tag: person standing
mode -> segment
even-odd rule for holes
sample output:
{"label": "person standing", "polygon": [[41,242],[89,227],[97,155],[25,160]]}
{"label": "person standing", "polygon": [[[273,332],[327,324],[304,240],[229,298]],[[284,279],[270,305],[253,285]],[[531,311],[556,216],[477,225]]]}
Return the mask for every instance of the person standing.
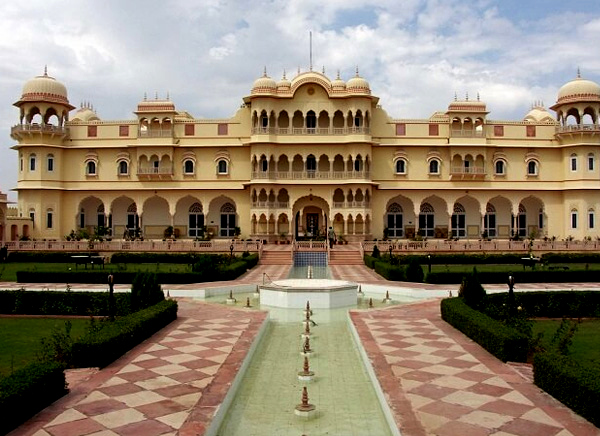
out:
{"label": "person standing", "polygon": [[328,232],[328,237],[330,249],[332,249],[336,238],[336,236],[332,226],[330,226]]}

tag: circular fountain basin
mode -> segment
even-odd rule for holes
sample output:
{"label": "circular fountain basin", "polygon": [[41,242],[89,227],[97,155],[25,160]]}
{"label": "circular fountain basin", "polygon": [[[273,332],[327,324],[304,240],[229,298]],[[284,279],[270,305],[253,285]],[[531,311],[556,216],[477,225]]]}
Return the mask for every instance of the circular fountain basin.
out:
{"label": "circular fountain basin", "polygon": [[342,280],[320,279],[287,279],[283,280],[279,280],[260,286],[260,304],[268,306],[286,308],[293,308],[302,309],[306,307],[306,302],[309,301],[311,308],[334,308],[354,306],[357,302],[357,294],[358,286],[356,283]]}

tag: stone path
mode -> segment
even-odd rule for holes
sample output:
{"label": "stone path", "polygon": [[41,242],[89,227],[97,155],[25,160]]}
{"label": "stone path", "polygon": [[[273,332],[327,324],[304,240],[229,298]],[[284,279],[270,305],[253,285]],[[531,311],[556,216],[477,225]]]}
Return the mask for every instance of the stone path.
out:
{"label": "stone path", "polygon": [[575,414],[538,388],[511,365],[503,363],[442,320],[439,313],[439,300],[372,311],[352,311],[351,316],[396,418],[401,425],[403,436],[422,436],[426,435],[447,436],[485,436],[583,436],[600,434],[600,430]]}

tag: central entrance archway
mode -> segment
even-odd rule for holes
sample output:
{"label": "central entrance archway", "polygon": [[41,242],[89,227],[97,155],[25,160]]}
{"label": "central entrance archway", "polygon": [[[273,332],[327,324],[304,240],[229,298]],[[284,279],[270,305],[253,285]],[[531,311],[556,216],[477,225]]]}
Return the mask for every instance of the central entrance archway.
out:
{"label": "central entrance archway", "polygon": [[294,227],[294,235],[295,239],[302,238],[315,238],[326,235],[328,226],[330,222],[329,218],[330,208],[328,202],[321,197],[310,195],[298,199],[293,205]]}

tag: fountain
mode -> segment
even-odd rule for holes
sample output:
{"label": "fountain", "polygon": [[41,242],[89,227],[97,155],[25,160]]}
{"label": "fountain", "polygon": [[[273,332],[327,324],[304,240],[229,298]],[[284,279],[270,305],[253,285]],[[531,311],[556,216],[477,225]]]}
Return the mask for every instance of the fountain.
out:
{"label": "fountain", "polygon": [[226,300],[226,303],[229,304],[236,304],[237,300],[233,297],[233,290],[230,290],[229,296]]}
{"label": "fountain", "polygon": [[373,308],[374,306],[373,307],[373,302],[372,298],[369,298],[368,308],[369,306],[369,308]]}
{"label": "fountain", "polygon": [[250,297],[247,297],[246,299],[246,303],[244,307],[246,308],[250,308],[252,307],[250,303]]}
{"label": "fountain", "polygon": [[309,337],[305,337],[303,346],[302,350],[300,354],[304,356],[305,357],[309,356],[313,354],[313,350],[310,347],[310,341]]}
{"label": "fountain", "polygon": [[254,298],[259,298],[260,296],[259,287],[257,284],[254,292]]}
{"label": "fountain", "polygon": [[310,303],[308,300],[306,303],[305,311],[303,312],[308,313],[311,315],[313,314],[313,313],[310,307]]}
{"label": "fountain", "polygon": [[306,324],[305,322],[305,326],[304,333],[300,336],[304,339],[311,336],[310,325],[311,324],[307,322]]}
{"label": "fountain", "polygon": [[309,403],[307,388],[303,386],[301,401],[302,402],[295,407],[295,414],[300,417],[307,418],[314,416],[316,409],[315,405]]}
{"label": "fountain", "polygon": [[386,294],[385,297],[382,302],[388,304],[390,304],[392,301],[389,294],[389,290],[386,290]]}
{"label": "fountain", "polygon": [[309,365],[309,361],[307,356],[305,356],[304,359],[303,370],[298,372],[298,379],[301,381],[312,381],[314,377],[314,372],[310,370]]}
{"label": "fountain", "polygon": [[364,297],[364,293],[362,291],[362,287],[359,283],[358,290],[358,298],[361,299]]}

